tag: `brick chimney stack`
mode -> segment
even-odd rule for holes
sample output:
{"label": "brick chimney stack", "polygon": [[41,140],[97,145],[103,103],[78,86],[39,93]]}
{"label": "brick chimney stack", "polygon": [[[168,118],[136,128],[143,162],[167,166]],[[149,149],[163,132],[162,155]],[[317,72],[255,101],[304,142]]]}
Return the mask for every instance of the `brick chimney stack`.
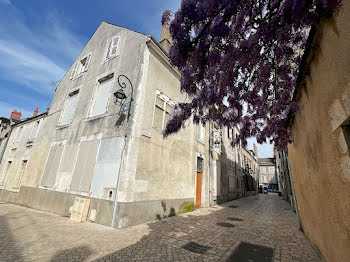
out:
{"label": "brick chimney stack", "polygon": [[37,116],[39,111],[38,108],[39,107],[37,107],[34,112],[33,115],[33,117]]}
{"label": "brick chimney stack", "polygon": [[11,115],[11,119],[13,119],[20,120],[21,116],[21,112],[16,112],[18,111],[14,110]]}
{"label": "brick chimney stack", "polygon": [[170,24],[170,22],[166,22],[162,27],[161,35],[161,39],[160,44],[164,50],[168,53],[169,51],[171,43],[172,45],[172,40],[169,28]]}

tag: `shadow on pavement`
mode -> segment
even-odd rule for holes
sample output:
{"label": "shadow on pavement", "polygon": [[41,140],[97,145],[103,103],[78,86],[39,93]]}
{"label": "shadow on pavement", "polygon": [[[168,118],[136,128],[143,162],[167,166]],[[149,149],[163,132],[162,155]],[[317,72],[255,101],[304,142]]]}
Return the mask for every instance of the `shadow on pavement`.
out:
{"label": "shadow on pavement", "polygon": [[16,244],[16,241],[10,230],[7,217],[6,218],[6,215],[0,217],[0,261],[22,261],[24,260],[21,252],[21,248]]}

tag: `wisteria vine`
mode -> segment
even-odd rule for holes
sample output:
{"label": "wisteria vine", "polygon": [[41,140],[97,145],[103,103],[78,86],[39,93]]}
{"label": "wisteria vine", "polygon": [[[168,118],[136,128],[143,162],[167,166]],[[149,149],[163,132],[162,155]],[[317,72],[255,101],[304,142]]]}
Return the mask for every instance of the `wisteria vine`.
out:
{"label": "wisteria vine", "polygon": [[164,12],[162,18],[162,24],[169,24],[173,43],[169,52],[170,62],[181,71],[181,91],[187,93],[191,101],[182,103],[176,105],[164,131],[164,137],[180,130],[191,116],[196,124],[213,120],[218,126],[240,127],[240,135],[232,144],[242,141],[244,145],[248,137],[256,136],[258,143],[263,143],[269,140],[274,143],[277,149],[283,149],[292,141],[288,128],[288,115],[298,109],[298,105],[292,99],[301,60],[311,25],[319,23],[323,18],[331,18],[338,9],[341,0],[182,0],[180,9],[172,16],[169,9]]}

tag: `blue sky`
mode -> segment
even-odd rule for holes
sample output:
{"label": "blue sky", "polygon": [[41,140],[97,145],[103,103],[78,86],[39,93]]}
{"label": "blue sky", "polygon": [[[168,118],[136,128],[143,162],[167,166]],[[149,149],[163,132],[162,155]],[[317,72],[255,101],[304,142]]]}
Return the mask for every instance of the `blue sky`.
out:
{"label": "blue sky", "polygon": [[[39,107],[39,112],[43,112],[50,106],[54,93],[53,81],[59,81],[70,66],[83,47],[102,21],[105,21],[144,33],[153,35],[158,40],[160,36],[160,21],[162,11],[168,8],[174,11],[180,6],[180,0],[78,0],[71,1],[47,0],[0,0],[0,116],[9,117],[13,109],[21,111],[23,117],[31,116],[35,108]],[[259,151],[265,156],[271,155],[271,148],[266,146],[260,146]]]}

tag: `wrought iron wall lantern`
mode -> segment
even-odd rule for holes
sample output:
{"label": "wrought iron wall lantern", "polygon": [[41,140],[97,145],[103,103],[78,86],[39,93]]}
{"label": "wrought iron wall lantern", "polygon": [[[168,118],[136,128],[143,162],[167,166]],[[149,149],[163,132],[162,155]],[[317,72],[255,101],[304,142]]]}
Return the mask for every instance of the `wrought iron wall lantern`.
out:
{"label": "wrought iron wall lantern", "polygon": [[[130,80],[127,76],[123,75],[119,75],[117,80],[120,87],[121,87],[119,90],[114,93],[115,99],[115,104],[120,106],[119,114],[121,114],[124,110],[128,97],[130,97],[130,101],[128,107],[127,121],[129,120],[131,112],[131,105],[133,101],[133,86]],[[125,94],[124,89],[126,89],[127,86],[130,86],[131,92],[128,96]]]}

